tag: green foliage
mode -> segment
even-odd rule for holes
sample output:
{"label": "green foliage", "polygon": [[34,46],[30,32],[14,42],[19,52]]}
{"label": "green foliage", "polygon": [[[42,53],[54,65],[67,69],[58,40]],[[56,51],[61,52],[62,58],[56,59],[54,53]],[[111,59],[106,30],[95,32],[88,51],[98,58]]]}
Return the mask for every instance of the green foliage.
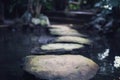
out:
{"label": "green foliage", "polygon": [[[10,0],[9,4],[6,6],[9,11],[9,13],[12,13],[14,11],[15,7],[19,5],[21,7],[27,7],[29,0]],[[53,1],[51,0],[39,0],[39,1],[43,6],[44,7],[48,10],[52,10],[53,8],[53,4],[52,6]],[[31,0],[33,5],[36,5],[37,0]]]}
{"label": "green foliage", "polygon": [[46,0],[45,4],[44,2],[44,7],[48,10],[53,10],[53,4],[52,6],[53,1],[51,0]]}
{"label": "green foliage", "polygon": [[108,4],[114,7],[115,6],[120,6],[120,0],[108,0]]}
{"label": "green foliage", "polygon": [[69,4],[69,9],[72,10],[77,10],[81,7],[79,5],[71,4]]}
{"label": "green foliage", "polygon": [[98,2],[95,6],[95,7],[99,7],[109,9],[111,8],[109,7],[120,6],[120,0],[102,0]]}
{"label": "green foliage", "polygon": [[11,13],[17,5],[21,5],[21,7],[23,7],[27,6],[27,0],[11,0],[8,6],[7,4],[8,9],[9,7],[9,12]]}
{"label": "green foliage", "polygon": [[95,4],[95,7],[98,7],[103,9],[102,12],[103,15],[110,13],[111,13],[113,7],[118,6],[120,6],[120,0],[100,0],[99,2]]}

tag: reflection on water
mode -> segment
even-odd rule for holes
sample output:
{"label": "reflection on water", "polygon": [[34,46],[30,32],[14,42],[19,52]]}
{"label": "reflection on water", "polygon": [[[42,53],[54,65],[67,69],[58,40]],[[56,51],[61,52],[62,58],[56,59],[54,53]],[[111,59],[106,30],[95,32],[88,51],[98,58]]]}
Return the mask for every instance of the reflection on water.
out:
{"label": "reflection on water", "polygon": [[114,59],[111,63],[111,61],[109,61],[108,57],[110,56],[109,53],[110,53],[110,49],[106,49],[105,52],[101,53],[98,53],[96,61],[99,65],[100,66],[99,71],[94,79],[91,80],[120,80],[120,56],[114,56],[113,55]]}
{"label": "reflection on water", "polygon": [[105,49],[105,52],[101,53],[98,53],[98,59],[101,60],[102,60],[109,56],[110,49]]}
{"label": "reflection on water", "polygon": [[99,72],[101,74],[105,74],[114,73],[114,67],[112,63],[108,62],[108,60],[106,59],[109,55],[110,49],[104,49],[106,50],[102,53],[98,53],[98,57],[97,57],[100,63],[99,62],[100,67]]}
{"label": "reflection on water", "polygon": [[18,31],[17,32],[15,31],[10,31],[7,29],[3,31],[0,27],[0,65],[1,63],[0,68],[0,80],[22,80],[23,70],[22,72],[21,64],[22,58],[28,55],[30,55],[30,51],[33,45],[31,41],[31,39],[30,41],[32,35],[31,34],[27,35],[29,34],[24,34]]}

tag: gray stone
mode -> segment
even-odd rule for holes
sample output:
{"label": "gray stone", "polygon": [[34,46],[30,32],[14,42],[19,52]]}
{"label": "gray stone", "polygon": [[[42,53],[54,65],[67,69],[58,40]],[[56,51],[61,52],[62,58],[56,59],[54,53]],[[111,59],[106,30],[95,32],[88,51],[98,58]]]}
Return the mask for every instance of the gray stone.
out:
{"label": "gray stone", "polygon": [[76,49],[79,49],[85,47],[83,45],[79,44],[65,43],[52,43],[44,45],[41,46],[41,50],[62,50],[60,49],[64,50],[69,51]]}
{"label": "gray stone", "polygon": [[37,78],[39,79],[52,80],[88,80],[94,77],[95,76],[98,69],[99,68],[97,64],[91,60],[87,58],[80,55],[42,55],[40,56],[36,55],[34,56],[33,55],[25,57],[24,62],[25,60],[24,64],[23,69],[27,72],[33,75]]}
{"label": "gray stone", "polygon": [[64,27],[60,27],[62,28],[56,27],[58,28],[54,28],[50,29],[50,33],[53,35],[68,36],[87,36],[80,33],[76,30],[70,28]]}
{"label": "gray stone", "polygon": [[31,22],[36,25],[37,25],[41,24],[42,26],[47,25],[45,26],[50,26],[50,23],[48,17],[42,14],[38,17],[40,18],[32,18]]}
{"label": "gray stone", "polygon": [[92,42],[92,40],[86,38],[74,36],[60,36],[62,37],[57,37],[55,40],[55,42],[69,42],[74,43],[87,44],[91,44]]}
{"label": "gray stone", "polygon": [[49,26],[50,30],[50,33],[53,35],[68,36],[79,36],[88,37],[88,35],[85,35],[77,31],[78,30],[73,29],[73,25],[71,24],[67,25],[69,24],[56,24],[58,25],[53,25]]}

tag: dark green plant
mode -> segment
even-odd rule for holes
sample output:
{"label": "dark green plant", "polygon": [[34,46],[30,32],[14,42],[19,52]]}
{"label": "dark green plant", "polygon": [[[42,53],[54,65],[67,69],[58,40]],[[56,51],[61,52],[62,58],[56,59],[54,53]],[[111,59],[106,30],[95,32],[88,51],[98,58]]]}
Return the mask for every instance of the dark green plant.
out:
{"label": "dark green plant", "polygon": [[53,10],[53,1],[51,0],[46,0],[46,2],[44,4],[45,9],[49,10]]}
{"label": "dark green plant", "polygon": [[77,10],[81,7],[79,5],[71,4],[69,6],[70,11],[71,10]]}
{"label": "dark green plant", "polygon": [[18,5],[21,5],[21,7],[26,7],[27,5],[27,0],[11,0],[9,4],[8,6],[7,4],[7,8],[9,8],[9,11],[10,13],[13,12],[14,8]]}
{"label": "dark green plant", "polygon": [[98,7],[107,9],[111,9],[111,8],[116,6],[120,6],[120,0],[101,0],[97,3],[96,3],[95,7]]}

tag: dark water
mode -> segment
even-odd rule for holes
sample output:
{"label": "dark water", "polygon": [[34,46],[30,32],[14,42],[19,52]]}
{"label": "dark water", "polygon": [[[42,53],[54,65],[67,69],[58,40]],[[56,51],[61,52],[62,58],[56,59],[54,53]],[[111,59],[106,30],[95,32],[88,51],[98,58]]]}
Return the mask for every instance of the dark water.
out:
{"label": "dark water", "polygon": [[113,36],[109,35],[104,38],[106,45],[107,43],[107,48],[110,50],[109,55],[109,56],[102,60],[98,60],[98,58],[96,59],[94,58],[98,63],[100,67],[100,69],[96,76],[91,80],[120,80],[120,67],[118,68],[114,67],[114,64],[115,56],[120,56],[120,42],[119,44],[120,38],[120,34],[119,36],[120,32],[117,32],[114,36],[112,35]]}
{"label": "dark water", "polygon": [[[36,41],[37,37],[36,34],[29,32],[29,31],[25,33],[18,29],[17,31],[15,30],[11,30],[4,28],[0,28],[0,80],[25,80],[25,77],[23,77],[24,72],[23,71],[21,66],[22,64],[21,65],[22,61],[22,58],[26,56],[31,54],[31,49],[35,46],[39,45]],[[112,38],[108,40],[110,51],[110,53],[113,55],[109,55],[112,57],[102,60],[98,60],[97,56],[94,56],[93,54],[93,59],[96,60],[97,64],[98,62],[100,66],[100,69],[97,75],[91,80],[111,80],[115,79],[116,80],[120,80],[119,77],[120,77],[119,73],[120,75],[119,69],[116,69],[113,67],[112,58],[114,58],[115,55],[119,55],[120,49],[120,45],[118,44],[120,40],[120,38],[117,37],[116,39]],[[111,62],[110,60],[111,58]]]}
{"label": "dark water", "polygon": [[1,27],[0,34],[0,80],[22,80],[23,70],[22,72],[21,64],[22,58],[28,55],[30,55],[30,51],[33,45],[31,41],[31,34],[23,33],[20,31],[13,31],[6,29],[2,29]]}

